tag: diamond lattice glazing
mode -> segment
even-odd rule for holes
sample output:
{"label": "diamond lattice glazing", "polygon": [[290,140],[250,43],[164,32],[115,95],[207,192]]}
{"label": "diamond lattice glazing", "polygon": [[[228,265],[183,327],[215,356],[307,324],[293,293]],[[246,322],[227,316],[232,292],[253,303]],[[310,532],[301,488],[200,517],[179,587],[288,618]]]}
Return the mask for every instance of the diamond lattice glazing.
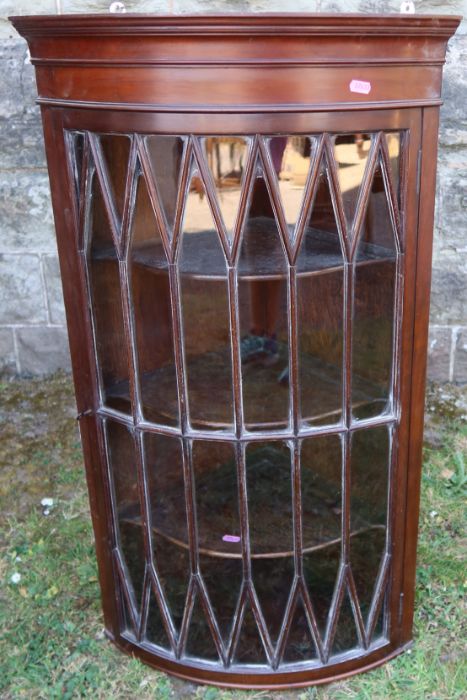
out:
{"label": "diamond lattice glazing", "polygon": [[378,644],[388,629],[385,601],[391,565],[391,531],[389,521],[393,446],[397,431],[397,394],[395,362],[399,340],[400,267],[403,250],[399,209],[401,133],[215,136],[72,133],[68,134],[79,209],[78,241],[87,286],[100,391],[99,419],[106,451],[113,515],[115,577],[118,582],[122,629],[130,637],[174,656],[208,661],[222,668],[247,664],[278,668],[304,662],[321,664],[345,652]]}

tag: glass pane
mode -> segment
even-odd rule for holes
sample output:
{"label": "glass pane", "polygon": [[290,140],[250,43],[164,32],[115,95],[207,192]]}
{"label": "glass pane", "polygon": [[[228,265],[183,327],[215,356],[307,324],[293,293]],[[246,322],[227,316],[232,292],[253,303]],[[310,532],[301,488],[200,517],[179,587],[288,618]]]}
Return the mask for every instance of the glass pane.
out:
{"label": "glass pane", "polygon": [[70,150],[71,150],[71,161],[74,183],[75,181],[76,195],[78,201],[79,199],[82,187],[83,171],[84,143],[84,134],[80,132],[68,132],[67,142]]}
{"label": "glass pane", "polygon": [[145,145],[149,158],[152,172],[165,216],[169,234],[173,231],[179,188],[181,168],[185,146],[186,139],[178,136],[166,136],[154,135],[145,137]]}
{"label": "glass pane", "polygon": [[242,578],[242,569],[240,527],[238,505],[237,471],[233,445],[229,443],[201,441],[194,441],[193,446],[193,465],[195,476],[196,502],[199,546],[201,571],[223,638],[227,641],[238,599]]}
{"label": "glass pane", "polygon": [[94,172],[92,179],[90,210],[90,219],[88,223],[91,255],[93,259],[117,259],[117,254],[110,224],[110,215],[105,203],[97,174]]}
{"label": "glass pane", "polygon": [[224,223],[229,237],[233,239],[233,232],[237,216],[245,168],[248,155],[249,139],[233,136],[218,136],[203,139],[202,145],[208,165],[212,175],[217,194],[217,199]]}
{"label": "glass pane", "polygon": [[158,603],[153,591],[151,591],[149,605],[145,636],[146,640],[165,649],[170,649],[171,647],[164,625]]}
{"label": "glass pane", "polygon": [[286,662],[307,661],[316,657],[316,649],[310,631],[303,604],[300,600],[297,604],[291,623],[290,630],[282,661]]}
{"label": "glass pane", "polygon": [[197,657],[214,661],[218,661],[219,659],[215,644],[207,621],[205,612],[203,608],[198,594],[196,598],[191,618],[186,646],[186,656]]}
{"label": "glass pane", "polygon": [[295,226],[302,208],[304,191],[310,166],[311,155],[315,145],[314,140],[308,137],[298,135],[296,136],[279,136],[269,139],[268,143],[272,164],[278,179],[280,194],[287,224],[289,228],[290,237],[293,238]]}
{"label": "glass pane", "polygon": [[386,141],[389,155],[391,170],[390,174],[399,207],[400,205],[400,188],[401,148],[401,134],[398,132],[390,132],[385,134]]}
{"label": "glass pane", "polygon": [[350,557],[352,570],[363,616],[367,616],[373,595],[373,591],[386,543],[387,502],[390,449],[389,429],[386,425],[370,429],[354,431],[352,436],[351,471],[351,512],[350,519],[351,535]]}
{"label": "glass pane", "polygon": [[247,429],[254,430],[287,426],[289,419],[288,361],[288,327],[287,262],[265,181],[259,165],[254,182],[248,216],[244,228],[238,264],[243,398],[245,422]]}
{"label": "glass pane", "polygon": [[237,470],[233,445],[229,443],[201,441],[194,441],[193,446],[193,466],[195,475],[199,547],[201,552],[215,556],[222,553],[228,555],[241,556],[240,535],[240,526],[238,508]]}
{"label": "glass pane", "polygon": [[[344,260],[327,177],[323,169],[320,177],[311,215],[304,234],[297,260],[298,276],[298,328],[301,407],[302,420],[307,424],[335,424],[341,421],[343,382],[342,372],[343,360],[343,331],[344,277],[343,270]],[[326,304],[321,303],[326,298]]]}
{"label": "glass pane", "polygon": [[108,420],[106,428],[111,474],[115,500],[118,546],[125,562],[138,606],[141,604],[145,565],[145,560],[142,513],[139,497],[135,445],[129,430],[124,425]]}
{"label": "glass pane", "polygon": [[118,259],[110,228],[109,221],[97,176],[95,173],[92,181],[92,196],[89,222],[88,263],[91,296],[94,324],[96,349],[100,370],[103,398],[106,405],[128,413],[131,411],[127,392],[122,398],[121,386],[123,382],[127,387],[129,374],[125,329],[124,325]]}
{"label": "glass pane", "polygon": [[322,638],[324,637],[335,586],[339,569],[341,554],[341,542],[334,544],[329,544],[319,549],[311,549],[304,553],[303,560],[304,577],[307,584],[319,630]]}
{"label": "glass pane", "polygon": [[248,445],[246,451],[246,469],[250,530],[250,536],[252,556],[268,553],[282,555],[293,552],[292,506],[291,475],[291,455],[287,444],[282,442],[255,442]]}
{"label": "glass pane", "polygon": [[311,437],[302,441],[301,454],[302,508],[303,540],[303,558],[304,576],[308,587],[321,636],[325,634],[327,619],[332,600],[340,563],[342,521],[342,449],[341,438],[337,435]]}
{"label": "glass pane", "polygon": [[134,623],[132,616],[130,612],[123,588],[119,583],[117,585],[118,593],[121,603],[120,602],[123,621],[122,622],[122,630],[129,631],[132,635],[137,634],[137,630]]}
{"label": "glass pane", "polygon": [[247,446],[246,455],[246,469],[253,580],[268,628],[273,640],[278,636],[294,575],[293,544],[293,520],[291,478],[291,455],[288,446],[280,441],[272,443],[252,443]]}
{"label": "glass pane", "polygon": [[231,631],[233,619],[237,606],[242,579],[242,562],[241,558],[214,557],[200,553],[199,557],[201,573],[209,594],[210,599],[224,642],[227,643]]}
{"label": "glass pane", "polygon": [[363,133],[355,133],[336,136],[335,141],[334,154],[338,170],[338,175],[342,198],[347,221],[350,229],[353,222],[357,202],[367,162],[371,144],[371,136]]}
{"label": "glass pane", "polygon": [[[217,230],[214,223],[199,173],[194,170],[188,191],[182,230],[183,235],[179,257],[185,352],[190,420],[192,426],[199,428],[213,427],[221,429],[233,425],[233,406],[229,312],[226,263]],[[216,401],[211,400],[216,396]]]}
{"label": "glass pane", "polygon": [[281,627],[294,577],[295,571],[293,555],[270,558],[255,558],[252,562],[252,575],[255,588],[265,620],[267,628],[273,642],[276,643]]}
{"label": "glass pane", "polygon": [[171,425],[178,425],[178,404],[173,339],[172,320],[167,260],[164,252],[160,232],[155,218],[144,178],[140,176],[137,181],[136,198],[131,229],[130,261],[131,265],[131,285],[142,408],[144,418],[153,422]]}
{"label": "glass pane", "polygon": [[189,547],[188,542],[181,439],[146,433],[144,437],[145,461],[150,499],[152,536],[156,566],[174,623],[179,630],[183,616],[189,572]]}
{"label": "glass pane", "polygon": [[243,619],[241,632],[235,654],[235,661],[239,664],[266,664],[267,661],[266,656],[253,613],[248,606]]}
{"label": "glass pane", "polygon": [[302,523],[303,531],[303,545],[305,552],[311,552],[321,547],[327,543],[340,542],[341,534],[342,492],[341,488],[342,474],[342,457],[341,438],[336,435],[310,437],[302,441],[301,456]]}
{"label": "glass pane", "polygon": [[358,647],[359,643],[355,621],[349,596],[346,590],[342,603],[331,653],[331,656],[339,654]]}
{"label": "glass pane", "polygon": [[354,387],[366,386],[368,398],[362,402],[354,392],[353,397],[353,409],[355,418],[360,419],[380,415],[390,408],[394,348],[395,294],[397,249],[381,170],[378,166],[374,176],[366,214],[362,227],[356,253],[353,323],[353,367],[352,380]]}
{"label": "glass pane", "polygon": [[384,636],[387,637],[387,632],[385,629],[386,604],[387,606],[386,596],[385,596],[374,630],[372,640],[376,640]]}
{"label": "glass pane", "polygon": [[101,135],[100,140],[103,153],[107,166],[107,170],[111,187],[113,200],[117,213],[121,220],[123,213],[124,203],[129,156],[131,144],[130,138],[126,136],[113,134],[109,135]]}

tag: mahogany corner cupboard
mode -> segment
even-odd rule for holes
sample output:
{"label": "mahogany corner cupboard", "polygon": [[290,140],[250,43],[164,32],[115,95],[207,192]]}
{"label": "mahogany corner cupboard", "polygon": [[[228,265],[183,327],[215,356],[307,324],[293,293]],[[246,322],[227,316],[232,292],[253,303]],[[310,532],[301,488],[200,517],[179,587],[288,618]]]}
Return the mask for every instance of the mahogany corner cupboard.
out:
{"label": "mahogany corner cupboard", "polygon": [[203,16],[88,15],[15,17],[12,23],[29,42],[42,113],[80,423],[94,527],[106,632],[118,647],[167,672],[195,681],[249,688],[289,687],[324,682],[377,666],[408,647],[412,629],[438,120],[442,72],[447,42],[460,21],[453,17],[278,14]]}

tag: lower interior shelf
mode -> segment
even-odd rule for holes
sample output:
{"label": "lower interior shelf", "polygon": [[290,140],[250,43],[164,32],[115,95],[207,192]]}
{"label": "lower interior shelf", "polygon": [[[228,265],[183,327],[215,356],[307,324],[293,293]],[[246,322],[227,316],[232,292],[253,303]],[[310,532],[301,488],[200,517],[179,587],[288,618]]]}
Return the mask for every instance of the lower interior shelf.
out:
{"label": "lower interior shelf", "polygon": [[[293,556],[293,510],[291,486],[291,460],[289,451],[271,444],[263,444],[247,453],[246,468],[248,499],[250,510],[251,559],[273,559]],[[242,557],[239,526],[236,465],[234,459],[217,466],[213,458],[213,466],[206,465],[202,473],[195,477],[196,506],[198,527],[198,552],[206,556],[238,559]],[[331,547],[341,542],[341,504],[340,481],[337,475],[326,475],[311,463],[302,464],[301,483],[303,554],[310,553]],[[155,538],[162,537],[185,550],[189,548],[186,525],[185,503],[179,484],[174,485],[171,464],[167,464],[166,484],[164,489],[164,475],[159,479],[158,491],[151,500],[155,504],[151,514],[151,525]],[[350,537],[355,538],[375,530],[386,530],[379,518],[375,521],[372,504],[362,501],[352,503],[352,524]],[[118,515],[121,523],[142,525],[139,504],[127,504]]]}
{"label": "lower interior shelf", "polygon": [[[233,404],[230,350],[224,349],[188,358],[186,364],[190,419],[193,427],[221,429],[231,428],[233,423]],[[279,344],[279,358],[273,365],[245,364],[242,368],[243,400],[246,426],[250,430],[286,428],[289,417],[289,390],[287,381],[280,381],[283,370],[288,367],[286,344]],[[302,353],[299,358],[300,374],[304,377],[301,401],[302,420],[306,423],[338,422],[341,414],[342,398],[342,374],[341,369],[309,354]],[[140,380],[144,419],[163,424],[169,420],[171,425],[177,422],[178,409],[175,368],[173,364],[167,364],[152,372],[143,373]],[[381,386],[354,375],[352,390],[354,407],[382,401]],[[113,385],[108,393],[108,402],[113,407],[128,413],[130,409],[129,381],[123,381]]]}

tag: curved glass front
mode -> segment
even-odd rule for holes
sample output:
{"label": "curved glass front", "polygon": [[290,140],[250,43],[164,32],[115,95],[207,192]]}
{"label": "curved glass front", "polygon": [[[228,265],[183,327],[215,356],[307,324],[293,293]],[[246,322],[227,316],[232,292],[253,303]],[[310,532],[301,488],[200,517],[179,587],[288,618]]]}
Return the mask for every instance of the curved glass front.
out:
{"label": "curved glass front", "polygon": [[291,668],[330,663],[338,657],[383,643],[387,629],[386,595],[390,560],[389,506],[394,432],[397,426],[395,367],[400,319],[399,265],[402,252],[399,223],[401,132],[206,136],[72,133],[69,139],[81,219],[81,251],[87,285],[100,390],[99,416],[104,430],[115,527],[114,554],[121,592],[123,633],[175,659],[208,662],[218,668]]}

